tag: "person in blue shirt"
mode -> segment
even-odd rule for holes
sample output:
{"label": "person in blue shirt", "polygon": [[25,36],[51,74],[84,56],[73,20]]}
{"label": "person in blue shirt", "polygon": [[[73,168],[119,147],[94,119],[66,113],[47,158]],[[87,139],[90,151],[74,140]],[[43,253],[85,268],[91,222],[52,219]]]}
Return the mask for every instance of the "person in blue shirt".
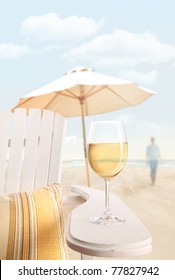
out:
{"label": "person in blue shirt", "polygon": [[154,185],[156,180],[156,176],[158,164],[160,157],[160,153],[159,148],[155,143],[155,138],[153,137],[151,137],[150,142],[151,140],[151,144],[147,146],[146,154],[147,158],[147,162],[149,163],[150,169],[151,185]]}

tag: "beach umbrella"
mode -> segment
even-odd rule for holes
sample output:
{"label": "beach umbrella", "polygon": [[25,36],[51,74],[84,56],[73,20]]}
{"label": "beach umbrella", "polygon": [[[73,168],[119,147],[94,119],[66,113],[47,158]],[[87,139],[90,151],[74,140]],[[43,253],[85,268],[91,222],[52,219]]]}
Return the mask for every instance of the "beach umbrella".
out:
{"label": "beach umbrella", "polygon": [[63,76],[44,86],[31,92],[20,99],[17,105],[12,109],[19,108],[26,108],[27,110],[31,108],[47,109],[56,112],[65,117],[81,116],[82,120],[83,137],[84,145],[84,152],[86,165],[87,185],[90,185],[89,179],[88,158],[87,160],[86,141],[85,116],[109,112],[119,109],[131,106],[134,106],[142,102],[154,94],[154,92],[137,86],[135,83],[110,76],[95,72],[93,69],[84,67],[77,67],[67,72],[64,76]]}

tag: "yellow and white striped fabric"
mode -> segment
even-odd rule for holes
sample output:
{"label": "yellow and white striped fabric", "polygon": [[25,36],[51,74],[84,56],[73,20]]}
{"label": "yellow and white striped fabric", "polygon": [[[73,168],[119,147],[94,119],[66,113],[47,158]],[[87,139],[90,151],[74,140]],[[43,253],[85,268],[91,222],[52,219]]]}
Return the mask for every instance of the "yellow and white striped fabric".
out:
{"label": "yellow and white striped fabric", "polygon": [[64,238],[64,232],[63,217],[61,205],[60,186],[55,184],[56,185],[51,185],[44,188],[34,190],[29,192],[19,193],[14,193],[7,196],[0,196],[0,259],[17,260],[50,260],[67,259],[65,239]]}

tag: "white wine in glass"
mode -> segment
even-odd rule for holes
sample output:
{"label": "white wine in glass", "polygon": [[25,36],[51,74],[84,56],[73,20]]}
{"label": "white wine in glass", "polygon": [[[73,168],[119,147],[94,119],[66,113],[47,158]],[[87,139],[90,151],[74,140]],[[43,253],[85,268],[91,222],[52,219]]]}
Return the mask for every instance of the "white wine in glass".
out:
{"label": "white wine in glass", "polygon": [[123,123],[118,121],[103,121],[101,122],[93,122],[91,125],[89,138],[88,149],[88,157],[90,165],[95,172],[101,177],[105,180],[105,208],[103,214],[99,216],[90,217],[90,221],[97,224],[111,224],[115,224],[126,221],[112,214],[109,207],[109,184],[110,180],[118,174],[123,168],[127,158],[127,149],[128,151],[126,135]]}

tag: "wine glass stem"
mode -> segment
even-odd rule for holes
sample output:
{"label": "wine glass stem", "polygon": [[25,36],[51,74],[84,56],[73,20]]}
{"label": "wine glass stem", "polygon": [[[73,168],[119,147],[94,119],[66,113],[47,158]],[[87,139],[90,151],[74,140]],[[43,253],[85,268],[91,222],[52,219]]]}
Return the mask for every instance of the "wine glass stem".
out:
{"label": "wine glass stem", "polygon": [[107,216],[111,215],[111,213],[109,207],[109,183],[110,181],[109,180],[105,180],[105,208],[104,215]]}

